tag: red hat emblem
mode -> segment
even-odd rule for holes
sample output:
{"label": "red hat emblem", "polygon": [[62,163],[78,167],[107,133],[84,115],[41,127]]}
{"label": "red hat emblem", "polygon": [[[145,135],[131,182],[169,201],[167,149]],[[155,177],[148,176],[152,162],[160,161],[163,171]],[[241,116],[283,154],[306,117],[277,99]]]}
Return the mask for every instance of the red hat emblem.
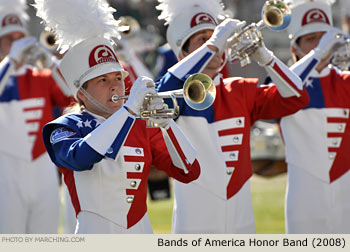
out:
{"label": "red hat emblem", "polygon": [[100,46],[96,46],[91,52],[89,58],[89,66],[91,67],[98,64],[108,62],[114,62],[119,63],[116,56],[114,52],[111,48],[106,45],[98,45]]}
{"label": "red hat emblem", "polygon": [[9,14],[5,16],[2,21],[2,27],[4,27],[8,25],[18,25],[22,26],[22,23],[20,19],[17,15],[13,14]]}
{"label": "red hat emblem", "polygon": [[217,24],[215,20],[211,15],[207,13],[202,12],[197,14],[192,18],[190,25],[191,25],[191,28],[200,24],[205,23],[210,23],[216,26]]}
{"label": "red hat emblem", "polygon": [[324,11],[320,9],[316,8],[314,8],[305,13],[305,14],[302,20],[302,26],[312,23],[325,23],[330,25],[330,23],[328,17]]}

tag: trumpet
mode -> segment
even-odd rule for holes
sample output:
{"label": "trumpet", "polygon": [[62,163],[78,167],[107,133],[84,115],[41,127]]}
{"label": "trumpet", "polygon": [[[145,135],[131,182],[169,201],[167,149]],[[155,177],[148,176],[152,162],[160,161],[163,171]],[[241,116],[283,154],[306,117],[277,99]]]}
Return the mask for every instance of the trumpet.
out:
{"label": "trumpet", "polygon": [[331,60],[331,64],[336,67],[343,71],[348,70],[350,70],[350,37],[348,36],[344,36],[344,44],[334,52],[333,56]]}
{"label": "trumpet", "polygon": [[26,57],[25,60],[25,64],[27,64],[36,67],[39,71],[44,69],[45,68],[50,68],[53,62],[52,61],[49,54],[45,48],[39,43],[36,43],[35,45],[27,49],[25,53]]}
{"label": "trumpet", "polygon": [[236,33],[231,37],[227,41],[229,60],[232,63],[237,60],[240,60],[241,66],[243,67],[251,63],[249,56],[257,50],[262,44],[263,39],[261,34],[261,30],[266,27],[276,31],[283,30],[290,24],[291,20],[291,10],[284,1],[276,0],[267,0],[264,5],[261,13],[262,19],[257,23],[253,23],[243,28],[240,32]]}
{"label": "trumpet", "polygon": [[57,50],[57,46],[56,42],[57,38],[55,33],[53,33],[47,26],[41,33],[39,37],[39,42],[36,42],[35,45],[27,49],[25,53],[26,56],[25,63],[29,65],[35,66],[39,70],[52,67],[53,62],[52,62],[51,58],[51,54],[55,52]]}
{"label": "trumpet", "polygon": [[[210,107],[213,103],[215,99],[216,95],[216,90],[215,85],[212,80],[208,75],[202,73],[198,73],[189,76],[186,80],[184,84],[182,89],[174,90],[172,91],[160,92],[155,95],[150,94],[145,97],[143,104],[141,107],[139,118],[147,120],[147,127],[155,127],[154,123],[148,120],[151,118],[170,118],[175,119],[179,114],[179,107],[177,103],[177,98],[183,98],[188,106],[195,110],[204,110]],[[170,109],[165,106],[165,108],[154,110],[149,110],[150,102],[154,98],[171,98],[174,107]],[[127,99],[129,96],[121,96],[115,95],[111,98],[114,103],[121,99]]]}

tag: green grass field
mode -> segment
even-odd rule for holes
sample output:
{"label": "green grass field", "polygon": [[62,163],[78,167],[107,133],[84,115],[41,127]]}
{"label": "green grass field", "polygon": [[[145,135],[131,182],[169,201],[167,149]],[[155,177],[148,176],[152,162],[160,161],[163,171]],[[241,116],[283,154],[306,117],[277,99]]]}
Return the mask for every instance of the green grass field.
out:
{"label": "green grass field", "polygon": [[[254,175],[251,180],[251,186],[253,206],[255,216],[256,228],[256,232],[262,234],[281,234],[285,233],[284,226],[284,198],[286,182],[286,175],[282,175],[267,179]],[[155,233],[171,233],[171,222],[173,203],[173,199],[158,201],[148,201],[149,216]]]}

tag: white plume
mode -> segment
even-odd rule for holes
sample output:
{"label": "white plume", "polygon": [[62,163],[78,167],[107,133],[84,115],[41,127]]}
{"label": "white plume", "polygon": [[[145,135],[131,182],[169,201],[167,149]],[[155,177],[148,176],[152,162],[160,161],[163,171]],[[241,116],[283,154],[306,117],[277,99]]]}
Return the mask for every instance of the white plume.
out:
{"label": "white plume", "polygon": [[181,13],[185,10],[191,8],[193,8],[193,6],[200,6],[214,14],[215,14],[215,18],[222,18],[225,14],[224,9],[224,5],[221,0],[158,0],[159,4],[159,5],[156,6],[156,9],[161,11],[161,13],[158,18],[158,19],[162,20],[164,19],[165,20],[165,24],[168,24],[176,16],[180,13]]}
{"label": "white plume", "polygon": [[335,3],[337,1],[335,0],[284,0],[284,2],[290,6],[294,6],[305,3],[309,2],[313,2],[318,3],[316,2],[321,2],[331,5]]}
{"label": "white plume", "polygon": [[26,0],[0,0],[0,13],[15,13],[25,20],[28,20],[29,18],[29,17],[26,11],[27,11],[28,6]]}
{"label": "white plume", "polygon": [[35,0],[35,4],[33,5],[37,10],[37,16],[43,19],[44,23],[49,27],[54,30],[58,37],[59,38],[58,43],[61,49],[62,48],[73,46],[81,41],[91,37],[102,36],[109,38],[114,37],[120,37],[117,28],[119,22],[114,19],[113,14],[116,10],[108,5],[107,0]]}

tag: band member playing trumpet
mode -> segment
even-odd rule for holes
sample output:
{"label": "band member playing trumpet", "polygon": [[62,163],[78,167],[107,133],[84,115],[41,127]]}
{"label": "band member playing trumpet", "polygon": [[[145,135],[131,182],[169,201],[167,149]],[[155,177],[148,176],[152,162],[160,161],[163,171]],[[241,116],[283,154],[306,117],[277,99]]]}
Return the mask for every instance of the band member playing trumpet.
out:
{"label": "band member playing trumpet", "polygon": [[224,49],[229,38],[235,33],[241,30],[245,23],[235,19],[226,19],[218,25],[218,18],[224,15],[221,1],[211,0],[206,1],[200,0],[170,1],[162,0],[157,8],[163,11],[160,17],[166,19],[168,26],[167,39],[180,62],[170,69],[166,75],[159,82],[158,91],[177,89],[182,86],[176,80],[185,78],[189,73],[196,72],[205,73],[214,79],[216,87],[216,98],[213,105],[206,110],[198,111],[192,109],[179,99],[180,115],[177,122],[196,149],[201,167],[201,174],[199,179],[187,185],[174,182],[174,190],[175,198],[172,231],[176,233],[255,233],[255,228],[250,189],[249,179],[252,175],[250,160],[250,127],[257,119],[271,119],[291,114],[299,110],[308,103],[308,96],[302,85],[300,78],[291,71],[266,48],[262,43],[250,57],[259,63],[269,74],[276,85],[257,87],[258,79],[232,78],[222,79],[218,73],[225,62],[223,58]]}
{"label": "band member playing trumpet", "polygon": [[[134,82],[126,102],[122,99],[111,99],[117,96],[124,96],[124,80],[128,73],[120,65],[114,51],[110,38],[118,35],[115,28],[116,22],[113,17],[113,11],[104,0],[62,0],[58,2],[54,0],[37,0],[35,5],[38,10],[37,15],[41,17],[47,17],[44,21],[60,35],[65,44],[71,47],[62,59],[60,70],[79,104],[78,109],[49,123],[44,127],[43,136],[46,147],[53,162],[59,167],[63,167],[64,179],[69,189],[72,201],[76,211],[78,223],[76,233],[153,233],[148,217],[146,204],[147,190],[147,181],[151,164],[164,171],[170,176],[186,184],[199,176],[200,170],[195,151],[171,118],[153,117],[149,119],[160,128],[146,128],[146,121],[135,118],[142,113],[142,105],[147,95],[157,96],[153,81],[146,77],[140,77]],[[153,111],[164,107],[163,99],[155,97],[149,103],[149,109]],[[67,21],[65,15],[76,18],[72,24],[72,19]],[[83,25],[89,22],[89,26]]]}
{"label": "band member playing trumpet", "polygon": [[0,65],[0,165],[0,233],[57,233],[59,220],[59,189],[57,169],[52,163],[46,152],[41,136],[41,129],[45,124],[53,119],[52,112],[53,106],[65,107],[69,105],[71,101],[68,94],[63,92],[55,82],[49,70],[39,71],[30,66],[26,65],[27,52],[36,42],[34,38],[28,36],[28,32],[26,28],[26,1],[15,0],[9,1],[0,1],[0,52],[2,61]]}
{"label": "band member playing trumpet", "polygon": [[297,62],[290,68],[302,78],[303,84],[309,95],[310,101],[306,107],[293,115],[282,118],[280,124],[286,148],[286,159],[288,166],[288,181],[285,212],[287,233],[350,233],[350,203],[348,199],[350,192],[350,158],[349,154],[350,142],[349,116],[350,108],[350,77],[349,72],[343,72],[329,64],[332,55],[338,47],[344,44],[344,34],[332,24],[331,1],[322,0],[304,1],[291,1],[292,22],[288,29],[293,57]]}

